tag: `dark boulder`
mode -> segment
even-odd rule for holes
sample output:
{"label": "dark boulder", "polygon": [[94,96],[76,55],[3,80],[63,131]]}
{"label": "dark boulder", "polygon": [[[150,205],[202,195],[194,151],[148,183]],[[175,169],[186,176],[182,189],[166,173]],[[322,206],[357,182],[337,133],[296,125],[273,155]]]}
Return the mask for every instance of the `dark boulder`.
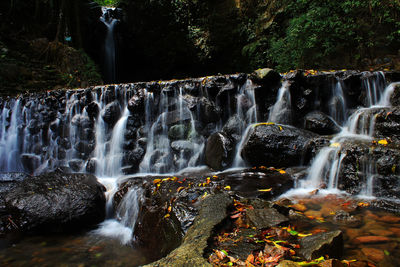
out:
{"label": "dark boulder", "polygon": [[250,76],[251,79],[259,83],[265,83],[263,84],[272,83],[276,83],[280,81],[281,77],[279,73],[272,69],[266,68],[262,68],[264,69],[259,69],[254,71]]}
{"label": "dark boulder", "polygon": [[386,108],[375,111],[375,130],[374,135],[375,137],[384,138],[389,137],[393,140],[400,141],[400,107],[396,107]]}
{"label": "dark boulder", "polygon": [[118,102],[115,101],[110,103],[105,107],[104,113],[102,115],[105,122],[111,125],[114,125],[118,120],[121,114],[121,111],[120,106]]}
{"label": "dark boulder", "polygon": [[400,83],[397,83],[392,85],[393,92],[390,97],[390,102],[392,106],[400,106]]}
{"label": "dark boulder", "polygon": [[238,115],[234,115],[226,122],[222,130],[226,135],[231,137],[237,142],[239,142],[242,136],[243,130],[245,129],[246,125],[245,121],[242,120]]}
{"label": "dark boulder", "polygon": [[220,108],[215,105],[215,103],[204,97],[197,99],[197,102],[193,102],[189,107],[189,109],[193,111],[197,117],[195,118],[205,124],[218,122],[219,121],[221,116],[221,112]]}
{"label": "dark boulder", "polygon": [[[272,170],[262,169],[256,168],[258,169],[251,169],[239,171],[229,171],[219,174],[220,179],[224,180],[224,184],[229,185],[234,192],[238,195],[248,198],[254,198],[271,199],[279,196],[294,187],[294,180],[289,174],[282,170]],[[259,189],[266,189],[271,187],[271,191],[266,192],[259,191]]]}
{"label": "dark boulder", "polygon": [[324,233],[320,233],[305,237],[300,240],[300,244],[299,255],[306,260],[309,261],[313,259],[318,258],[322,256],[329,255],[330,258],[342,258],[344,246],[343,241],[343,235],[341,231],[337,230],[338,231],[333,231]]}
{"label": "dark boulder", "polygon": [[8,191],[0,193],[1,205],[0,219],[1,227],[1,232],[14,231],[47,232],[59,232],[67,230],[77,230],[91,226],[102,221],[105,216],[105,204],[104,187],[98,183],[96,179],[93,175],[83,174],[66,174],[59,172],[54,172],[26,178],[22,181],[17,183],[15,187]]}
{"label": "dark boulder", "polygon": [[146,96],[145,91],[144,89],[140,89],[128,102],[128,108],[131,113],[136,114],[144,114],[145,104],[145,100]]}
{"label": "dark boulder", "polygon": [[340,132],[340,128],[331,117],[330,117],[324,113],[319,111],[314,111],[312,112],[307,114],[304,118],[304,129],[321,135],[331,135]]}
{"label": "dark boulder", "polygon": [[190,155],[193,151],[194,150],[194,146],[192,142],[188,141],[181,140],[179,141],[175,141],[171,143],[171,147],[174,152],[178,154],[182,154],[181,153],[186,156]]}
{"label": "dark boulder", "polygon": [[218,132],[211,135],[208,139],[206,144],[205,153],[205,160],[207,165],[212,168],[216,170],[221,170],[228,167],[231,163],[233,159],[234,148],[234,144],[232,140],[223,133]]}
{"label": "dark boulder", "polygon": [[243,146],[241,153],[243,159],[252,166],[263,166],[286,167],[295,166],[301,163],[305,151],[305,147],[316,134],[290,126],[267,123],[261,123],[256,125],[249,131],[247,139]]}

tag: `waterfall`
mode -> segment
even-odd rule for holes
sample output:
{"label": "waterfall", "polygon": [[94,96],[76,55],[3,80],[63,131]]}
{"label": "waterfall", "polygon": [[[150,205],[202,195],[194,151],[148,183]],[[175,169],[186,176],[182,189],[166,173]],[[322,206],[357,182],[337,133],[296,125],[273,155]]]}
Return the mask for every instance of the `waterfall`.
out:
{"label": "waterfall", "polygon": [[346,119],[347,111],[345,99],[343,89],[342,81],[338,80],[337,80],[335,85],[333,87],[332,93],[332,97],[329,103],[329,113],[332,118],[340,125],[344,125],[342,124],[345,123]]}
{"label": "waterfall", "polygon": [[290,85],[290,81],[284,81],[280,89],[279,89],[277,98],[276,102],[272,107],[269,114],[268,121],[271,122],[283,124],[290,124],[291,122],[291,97],[289,89]]}
{"label": "waterfall", "polygon": [[8,171],[21,171],[22,169],[19,156],[20,152],[20,130],[21,118],[20,114],[21,110],[21,106],[20,99],[17,99],[13,104],[11,116],[11,121],[10,119],[8,130],[6,130],[8,124],[7,119],[10,110],[6,106],[3,110],[1,117],[1,126],[0,153],[0,169]]}
{"label": "waterfall", "polygon": [[100,21],[103,22],[107,29],[104,45],[104,50],[105,54],[104,55],[105,75],[105,79],[107,83],[111,83],[115,82],[116,78],[116,51],[114,31],[115,26],[119,20],[115,18],[113,12],[115,8],[102,7],[102,16],[100,17]]}
{"label": "waterfall", "polygon": [[[372,140],[376,116],[369,114],[369,111],[373,111],[378,107],[385,107],[390,106],[390,95],[394,89],[394,84],[385,87],[385,78],[382,72],[378,72],[367,78],[363,82],[363,88],[366,92],[368,107],[358,109],[350,116],[339,134],[338,134],[330,141],[331,145],[322,149],[315,158],[309,168],[309,174],[307,178],[299,184],[301,188],[316,188],[325,187],[329,190],[337,190],[341,166],[342,161],[346,155],[340,150],[345,141],[350,139],[367,140]],[[366,179],[365,183],[362,188],[361,195],[371,197],[373,194],[373,180],[376,173],[375,163],[370,159],[365,159],[362,163],[362,170]],[[335,114],[341,114],[345,109],[342,104],[330,106],[342,109],[339,113],[335,108],[329,109]],[[338,92],[340,90],[337,85],[334,91]],[[339,102],[346,103],[338,97]]]}
{"label": "waterfall", "polygon": [[[245,167],[245,163],[242,157],[241,158],[241,153],[242,147],[246,140],[252,124],[258,122],[257,115],[257,106],[255,94],[254,89],[255,87],[249,79],[240,89],[237,98],[237,109],[236,113],[240,120],[247,122],[247,128],[241,128],[240,130],[242,138],[237,144],[235,148],[235,155],[234,160],[232,166],[234,168]],[[244,107],[243,103],[244,103],[243,99],[250,99],[250,106],[245,114],[243,113]]]}
{"label": "waterfall", "polygon": [[118,207],[115,213],[115,219],[109,219],[101,223],[100,227],[94,231],[94,235],[95,234],[120,240],[121,244],[125,245],[132,242],[133,234],[138,217],[143,196],[143,190],[134,187],[130,189],[128,193],[124,197]]}

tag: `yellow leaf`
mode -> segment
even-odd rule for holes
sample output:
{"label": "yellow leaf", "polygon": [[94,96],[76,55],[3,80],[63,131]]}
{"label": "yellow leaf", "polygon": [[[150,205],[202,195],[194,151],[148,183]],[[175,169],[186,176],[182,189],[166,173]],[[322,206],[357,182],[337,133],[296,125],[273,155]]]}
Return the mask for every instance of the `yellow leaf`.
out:
{"label": "yellow leaf", "polygon": [[270,189],[258,189],[259,192],[268,192],[272,190],[272,188],[268,188]]}
{"label": "yellow leaf", "polygon": [[280,169],[278,170],[280,174],[284,174],[287,173],[283,170]]}
{"label": "yellow leaf", "polygon": [[340,143],[334,143],[330,144],[330,147],[337,147],[335,148],[340,147]]}
{"label": "yellow leaf", "polygon": [[152,182],[155,184],[158,184],[163,181],[160,179],[156,179]]}
{"label": "yellow leaf", "polygon": [[177,188],[177,191],[178,193],[186,187],[180,186],[182,187]]}
{"label": "yellow leaf", "polygon": [[228,186],[225,186],[224,189],[227,190],[231,190],[231,188],[228,184]]}
{"label": "yellow leaf", "polygon": [[301,237],[311,236],[313,234],[303,234],[299,233],[298,236]]}
{"label": "yellow leaf", "polygon": [[206,198],[208,194],[206,191],[203,196],[200,198],[202,199]]}
{"label": "yellow leaf", "polygon": [[170,205],[167,210],[169,214],[172,210],[172,207]]}
{"label": "yellow leaf", "polygon": [[170,214],[167,214],[163,217],[165,218],[169,218],[170,216]]}
{"label": "yellow leaf", "polygon": [[378,143],[379,144],[383,145],[387,145],[388,143],[389,142],[385,139],[381,139],[383,140],[379,140]]}

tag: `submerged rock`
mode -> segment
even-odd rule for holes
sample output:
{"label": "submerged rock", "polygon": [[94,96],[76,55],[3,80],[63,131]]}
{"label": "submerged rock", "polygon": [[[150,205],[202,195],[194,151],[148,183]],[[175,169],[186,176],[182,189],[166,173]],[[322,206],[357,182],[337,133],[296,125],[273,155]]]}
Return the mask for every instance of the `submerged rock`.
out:
{"label": "submerged rock", "polygon": [[266,123],[266,124],[261,123],[256,125],[251,129],[241,152],[242,158],[252,166],[262,166],[289,167],[299,165],[302,161],[306,145],[316,134],[290,126]]}
{"label": "submerged rock", "polygon": [[14,187],[11,190],[0,193],[0,218],[1,232],[15,231],[44,232],[60,232],[68,230],[79,230],[85,227],[91,226],[102,221],[105,216],[105,204],[104,187],[98,183],[96,179],[93,175],[85,174],[66,174],[59,172],[54,172],[40,175],[35,177],[29,177],[20,182],[16,182]]}
{"label": "submerged rock", "polygon": [[340,258],[343,254],[343,233],[338,230],[324,233],[320,233],[305,237],[300,241],[300,246],[299,253],[304,259],[309,261],[316,258],[327,255],[332,258]]}

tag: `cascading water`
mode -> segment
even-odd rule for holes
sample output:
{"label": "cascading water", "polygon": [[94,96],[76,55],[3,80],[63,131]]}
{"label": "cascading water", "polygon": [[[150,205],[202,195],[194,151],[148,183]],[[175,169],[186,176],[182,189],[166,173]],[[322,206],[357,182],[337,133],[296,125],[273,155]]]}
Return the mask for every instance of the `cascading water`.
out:
{"label": "cascading water", "polygon": [[139,215],[140,207],[142,200],[143,193],[141,189],[135,188],[131,188],[129,192],[125,195],[122,201],[118,207],[115,213],[115,219],[109,219],[103,222],[98,229],[93,232],[99,235],[118,239],[124,245],[132,242],[133,234],[134,229]]}
{"label": "cascading water", "polygon": [[272,107],[269,114],[268,121],[271,122],[283,124],[290,124],[291,122],[291,97],[289,89],[290,85],[290,81],[284,81],[281,87],[278,92],[278,96],[276,102]]}
{"label": "cascading water", "polygon": [[116,78],[116,49],[115,42],[114,29],[119,20],[114,17],[113,13],[115,8],[102,7],[102,11],[103,13],[101,17],[100,16],[100,21],[103,22],[107,29],[104,46],[104,50],[105,54],[104,55],[105,77],[105,81],[108,83],[113,83]]}
{"label": "cascading water", "polygon": [[[245,128],[241,127],[240,130],[242,138],[237,144],[235,150],[235,155],[234,160],[232,166],[234,168],[245,167],[245,163],[241,155],[241,149],[243,145],[246,140],[252,124],[257,122],[257,105],[255,95],[254,86],[249,79],[240,89],[237,98],[237,109],[236,113],[239,119],[249,125]],[[244,99],[250,100],[250,104],[251,105],[247,104],[248,107],[247,112],[243,113],[244,107],[243,103],[245,103]],[[239,125],[242,126],[242,124]]]}
{"label": "cascading water", "polygon": [[344,95],[342,81],[338,80],[337,80],[336,84],[333,87],[332,97],[329,104],[329,113],[331,117],[335,120],[338,125],[344,125],[342,124],[346,122],[347,113],[347,109]]}
{"label": "cascading water", "polygon": [[[355,140],[372,140],[374,131],[375,117],[373,111],[378,107],[385,107],[390,106],[390,95],[393,91],[394,83],[385,88],[385,79],[383,73],[379,72],[365,79],[363,83],[363,89],[366,90],[367,100],[369,107],[356,110],[349,118],[339,134],[332,139],[330,146],[322,149],[315,158],[309,168],[309,174],[306,180],[300,182],[300,188],[306,188],[313,189],[322,187],[331,190],[337,190],[341,166],[342,161],[346,155],[341,150],[343,143],[350,139]],[[361,195],[368,197],[373,197],[373,180],[376,173],[375,163],[369,158],[362,161],[362,170],[365,177],[365,182],[362,188]],[[340,108],[342,113],[346,108],[341,105],[331,105]],[[330,109],[333,114],[341,114],[334,109]],[[337,85],[334,91],[338,92],[339,88]],[[339,102],[345,103],[344,100]],[[339,96],[338,100],[342,99]]]}

